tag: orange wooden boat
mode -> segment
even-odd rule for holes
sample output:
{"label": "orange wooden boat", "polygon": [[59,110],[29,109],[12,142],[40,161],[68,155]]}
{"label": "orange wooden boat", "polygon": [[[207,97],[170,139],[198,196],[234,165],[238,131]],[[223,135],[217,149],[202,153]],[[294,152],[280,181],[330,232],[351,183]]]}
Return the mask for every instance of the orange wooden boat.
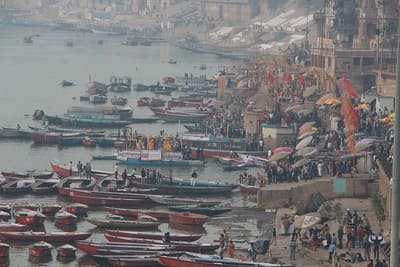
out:
{"label": "orange wooden boat", "polygon": [[200,226],[204,224],[207,221],[208,217],[204,215],[197,214],[188,212],[183,212],[185,213],[173,213],[169,214],[169,222],[171,223],[189,225],[195,225]]}

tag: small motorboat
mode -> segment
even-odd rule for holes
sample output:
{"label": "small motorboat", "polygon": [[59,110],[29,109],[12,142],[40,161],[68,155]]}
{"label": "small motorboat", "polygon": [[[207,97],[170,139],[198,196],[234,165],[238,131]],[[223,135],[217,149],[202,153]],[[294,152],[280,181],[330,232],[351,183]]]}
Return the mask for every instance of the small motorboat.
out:
{"label": "small motorboat", "polygon": [[41,206],[41,212],[44,214],[49,215],[53,215],[57,213],[58,211],[62,209],[62,206],[61,206],[57,204],[46,204]]}
{"label": "small motorboat", "polygon": [[9,255],[10,246],[9,245],[4,243],[0,243],[0,257],[8,257]]}
{"label": "small motorboat", "polygon": [[25,241],[40,241],[51,242],[66,243],[73,242],[79,240],[84,240],[90,237],[92,233],[76,232],[36,232],[29,231],[25,232],[1,232],[0,235],[5,238],[10,240]]}
{"label": "small motorboat", "polygon": [[27,193],[31,191],[31,187],[34,182],[35,184],[35,180],[33,179],[29,179],[25,180],[17,180],[8,182],[1,187],[4,194],[20,194]]}
{"label": "small motorboat", "polygon": [[59,224],[68,225],[76,224],[77,222],[77,216],[73,214],[63,210],[61,210],[57,212],[54,217],[55,219],[55,223]]}
{"label": "small motorboat", "polygon": [[160,224],[160,222],[154,222],[144,221],[134,220],[114,219],[87,219],[88,222],[102,228],[153,228],[157,228]]}
{"label": "small motorboat", "polygon": [[122,106],[127,104],[128,100],[127,98],[119,97],[114,96],[111,100],[111,104],[114,105],[122,105]]}
{"label": "small motorboat", "polygon": [[41,241],[31,245],[33,246],[29,248],[29,255],[35,257],[46,257],[51,256],[51,251],[53,247],[52,245],[46,242],[42,241]]}
{"label": "small motorboat", "polygon": [[26,209],[17,210],[14,216],[16,221],[16,222],[25,225],[32,226],[39,225],[43,225],[44,223],[45,217],[46,216],[39,212]]}
{"label": "small motorboat", "polygon": [[0,211],[0,221],[4,221],[5,222],[10,221],[8,220],[12,218],[11,217],[10,213],[4,211]]}
{"label": "small motorboat", "polygon": [[26,225],[20,224],[19,223],[5,222],[0,222],[0,232],[14,232],[14,231],[18,232],[26,231],[30,228]]}
{"label": "small motorboat", "polygon": [[[128,231],[114,230],[106,230],[106,233],[113,236],[127,237],[132,238],[159,240],[163,240],[165,236],[165,234],[164,233],[156,232]],[[169,235],[171,241],[176,241],[193,242],[201,238],[203,236],[202,235],[174,234],[170,234],[170,237]]]}
{"label": "small motorboat", "polygon": [[68,87],[77,85],[72,81],[64,80],[61,82],[62,87]]}
{"label": "small motorboat", "polygon": [[71,258],[75,258],[76,256],[76,251],[77,249],[75,247],[68,244],[62,246],[58,248],[57,249],[57,257]]}
{"label": "small motorboat", "polygon": [[96,140],[90,138],[86,138],[83,140],[82,141],[83,146],[88,147],[95,147],[96,145]]}
{"label": "small motorboat", "polygon": [[84,204],[76,203],[72,204],[71,204],[65,207],[64,210],[77,216],[86,216],[88,211],[88,206]]}
{"label": "small motorboat", "polygon": [[57,193],[57,184],[59,181],[59,179],[48,179],[46,180],[40,180],[31,185],[31,189],[33,193],[38,194],[48,194]]}

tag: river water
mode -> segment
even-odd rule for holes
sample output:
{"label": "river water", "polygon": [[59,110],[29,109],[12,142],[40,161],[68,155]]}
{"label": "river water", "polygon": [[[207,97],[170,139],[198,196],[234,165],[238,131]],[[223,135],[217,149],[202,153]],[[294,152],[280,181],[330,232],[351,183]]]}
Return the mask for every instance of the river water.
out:
{"label": "river water", "polygon": [[[196,54],[165,44],[156,44],[144,47],[132,47],[122,46],[123,36],[113,37],[84,33],[61,31],[44,28],[0,25],[0,127],[16,127],[17,123],[24,127],[35,124],[30,117],[36,109],[41,109],[50,114],[62,114],[69,106],[80,105],[79,96],[84,95],[89,77],[93,80],[106,83],[111,75],[128,76],[133,78],[134,83],[154,84],[165,76],[182,75],[186,72],[197,76],[201,74],[211,76],[224,66],[233,65],[232,61],[207,54]],[[114,149],[74,147],[61,149],[56,146],[34,146],[31,141],[0,140],[0,170],[36,170],[50,169],[49,163],[53,161],[63,164],[72,160],[75,164],[79,159],[83,162],[91,161],[91,155],[115,153]],[[53,258],[49,263],[41,264],[28,262],[28,246],[12,246],[10,256],[11,266],[94,266],[88,257],[84,257],[82,253],[78,253],[78,259],[68,264],[63,264],[56,261],[53,250]],[[250,216],[242,214],[235,228],[237,232],[255,236],[262,234],[263,226],[271,217]],[[238,172],[224,173],[222,167],[211,161],[203,168],[198,169],[199,179],[226,182],[233,182],[238,176]],[[36,196],[28,195],[8,197],[0,196],[0,203],[68,203],[56,196]],[[162,130],[171,135],[184,131],[178,124],[135,124],[131,126],[140,133],[156,135]],[[128,98],[128,104],[134,108],[134,116],[149,116],[153,113],[146,107],[140,108],[136,107],[136,100],[143,96],[155,96],[148,92],[133,92],[123,95]],[[237,192],[230,198],[220,198],[224,204],[230,204],[239,209],[254,207],[254,199],[248,199]],[[201,230],[209,234],[200,241],[209,241],[215,239],[223,224],[211,221]],[[78,231],[93,231],[92,240],[104,240],[102,233],[86,222],[78,222]],[[112,170],[114,162],[110,161],[92,161],[92,169]],[[189,177],[192,168],[174,169],[174,175],[181,177]],[[59,84],[64,79],[74,81],[78,86],[62,88]],[[50,219],[45,222],[46,231],[54,231],[58,230]],[[37,34],[32,44],[25,44],[23,40],[24,36]],[[89,217],[104,217],[102,210],[91,210]],[[64,47],[65,39],[73,39],[73,47]],[[166,231],[169,226],[163,223],[159,228]],[[170,58],[178,61],[173,65],[167,63]],[[200,64],[206,64],[207,70],[200,70]],[[104,40],[103,45],[98,44],[98,40]],[[174,232],[180,229],[169,229]]]}

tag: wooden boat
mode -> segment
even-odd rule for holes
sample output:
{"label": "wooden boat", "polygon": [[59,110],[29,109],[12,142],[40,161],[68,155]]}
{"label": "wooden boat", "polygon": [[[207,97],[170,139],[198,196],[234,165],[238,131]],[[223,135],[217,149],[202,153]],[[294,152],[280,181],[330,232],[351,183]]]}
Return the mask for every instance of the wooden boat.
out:
{"label": "wooden boat", "polygon": [[204,224],[208,219],[208,217],[204,215],[197,214],[193,213],[185,212],[183,213],[171,213],[169,216],[169,222],[175,224],[194,225],[200,226]]}
{"label": "wooden boat", "polygon": [[61,82],[62,87],[68,87],[77,85],[72,81],[64,80]]}
{"label": "wooden boat", "polygon": [[104,104],[108,102],[108,97],[104,95],[98,94],[92,94],[94,95],[89,95],[89,102],[93,104]]}
{"label": "wooden boat", "polygon": [[186,134],[181,137],[182,145],[192,148],[192,157],[196,157],[196,152],[198,147],[204,148],[202,154],[205,158],[210,158],[214,156],[229,156],[231,152],[245,154],[251,156],[266,157],[266,151],[255,150],[251,150],[246,139],[240,138],[215,137],[213,136],[201,136],[190,134]]}
{"label": "wooden boat", "polygon": [[243,193],[248,194],[252,194],[256,195],[258,192],[260,188],[260,186],[248,185],[243,184],[239,184],[240,191]]}
{"label": "wooden boat", "polygon": [[[179,251],[200,252],[211,252],[215,250],[219,247],[219,245],[207,244],[197,243],[193,243],[177,241],[171,241],[168,245],[174,246],[174,250]],[[123,242],[135,244],[158,245],[165,245],[164,241],[160,240],[149,239],[133,238],[128,237],[114,236],[107,234],[105,234],[106,239],[111,242]]]}
{"label": "wooden boat", "polygon": [[228,259],[218,259],[218,257],[211,256],[205,257],[176,257],[160,256],[159,259],[160,263],[167,267],[282,267],[293,267],[293,265],[288,265],[268,263],[253,262],[247,261],[242,261],[235,259],[230,258]]}
{"label": "wooden boat", "polygon": [[111,207],[105,207],[105,211],[106,211],[112,214],[119,215],[125,217],[129,217],[138,218],[140,214],[143,214],[157,218],[159,220],[165,221],[169,219],[169,212],[165,211],[144,210],[134,209],[127,209]]}
{"label": "wooden boat", "polygon": [[208,201],[200,200],[185,198],[180,198],[172,196],[167,196],[159,195],[161,196],[154,195],[149,196],[149,198],[154,202],[158,204],[167,205],[174,205],[172,206],[181,205],[199,204],[210,205],[217,205],[221,203],[217,201]]}
{"label": "wooden boat", "polygon": [[[195,186],[163,183],[164,184],[156,184],[144,183],[136,182],[131,180],[130,182],[132,186],[139,188],[150,189],[157,189],[157,193],[175,195],[179,194],[196,195],[219,195],[230,194],[233,188],[229,186],[222,187],[199,186],[195,184]],[[181,205],[179,204],[173,204],[176,205]],[[184,203],[187,204],[189,203]]]}
{"label": "wooden boat", "polygon": [[56,193],[57,191],[57,183],[60,181],[57,179],[49,179],[45,180],[40,180],[32,184],[31,187],[32,192],[36,194],[49,194]]}
{"label": "wooden boat", "polygon": [[115,176],[107,176],[109,177],[100,178],[96,183],[95,188],[99,190],[100,191],[107,191],[119,189],[122,189],[126,187],[126,181],[124,181],[120,179],[115,179]]}
{"label": "wooden boat", "polygon": [[0,235],[10,240],[25,241],[36,241],[55,242],[70,243],[79,240],[84,240],[90,237],[92,233],[74,232],[37,232],[28,231],[24,232],[1,232]]}
{"label": "wooden boat", "polygon": [[168,62],[168,64],[177,64],[177,60],[169,59]]}
{"label": "wooden boat", "polygon": [[10,213],[12,210],[12,206],[8,204],[0,204],[0,211],[4,211],[8,213]]}
{"label": "wooden boat", "polygon": [[63,179],[58,182],[57,187],[60,194],[61,195],[72,196],[70,187],[72,187],[76,190],[78,189],[89,190],[93,189],[96,184],[96,179],[92,177],[92,178],[79,177],[75,177],[71,176]]}
{"label": "wooden boat", "polygon": [[145,203],[145,199],[138,199],[120,198],[112,197],[90,196],[79,196],[73,195],[69,197],[71,197],[73,201],[78,203],[85,204],[91,206],[103,206],[107,205],[112,206],[135,206],[139,204]]}
{"label": "wooden boat", "polygon": [[77,249],[75,247],[68,244],[61,246],[57,248],[57,257],[72,258],[74,258],[76,255],[76,251]]}
{"label": "wooden boat", "polygon": [[45,216],[41,213],[39,212],[26,209],[17,210],[14,216],[16,221],[16,222],[24,225],[33,226],[38,225],[42,225],[44,224]]}
{"label": "wooden boat", "polygon": [[4,127],[0,129],[0,138],[7,138],[24,139],[28,139],[30,138],[29,134],[30,132],[31,131],[22,129],[16,128],[12,128]]}
{"label": "wooden boat", "polygon": [[31,187],[34,182],[35,184],[35,180],[31,179],[27,180],[17,180],[8,182],[5,184],[1,186],[3,193],[8,194],[18,194],[27,193],[31,191]]}
{"label": "wooden boat", "polygon": [[55,223],[60,224],[67,225],[76,224],[77,222],[77,216],[76,216],[73,214],[63,210],[60,210],[54,215]]}
{"label": "wooden boat", "polygon": [[228,212],[232,210],[231,208],[221,207],[213,205],[207,205],[202,204],[198,205],[194,205],[174,206],[170,207],[169,209],[173,211],[184,212],[190,212],[210,216],[222,214]]}
{"label": "wooden boat", "polygon": [[[157,232],[128,231],[114,230],[106,230],[106,233],[113,236],[127,237],[134,238],[150,239],[157,240],[163,240],[164,236],[165,236],[163,233]],[[203,236],[201,235],[197,235],[177,234],[170,234],[170,237],[171,241],[177,241],[192,242],[197,240],[201,238]]]}
{"label": "wooden boat", "polygon": [[88,206],[84,204],[76,203],[72,204],[71,204],[65,207],[64,206],[64,210],[68,212],[78,216],[87,215],[88,210]]}
{"label": "wooden boat", "polygon": [[[169,100],[167,104],[168,108],[179,107],[186,107],[195,108],[199,108],[203,105],[201,104],[203,103],[195,101],[197,102],[195,102],[178,99],[174,99]],[[183,126],[190,131],[185,125]],[[204,125],[204,133],[206,129]],[[192,131],[195,132],[199,132],[197,131]],[[197,125],[199,125],[198,123]]]}
{"label": "wooden boat", "polygon": [[112,105],[122,105],[122,106],[127,104],[128,100],[127,98],[119,97],[118,98],[116,97],[112,98],[111,101]]}
{"label": "wooden boat", "polygon": [[182,125],[189,131],[187,132],[196,133],[206,133],[207,131],[212,129],[207,129],[206,125],[201,124],[197,123],[195,124],[186,124]]}
{"label": "wooden boat", "polygon": [[31,204],[25,203],[27,204],[16,204],[13,206],[14,212],[19,211],[24,209],[34,211],[38,211],[39,209],[39,205],[37,204]]}
{"label": "wooden boat", "polygon": [[4,211],[0,211],[0,221],[2,221],[6,222],[10,220],[11,218],[11,217],[10,213]]}
{"label": "wooden boat", "polygon": [[83,146],[88,147],[95,147],[97,143],[96,140],[88,138],[86,138],[83,140],[82,141]]}
{"label": "wooden boat", "polygon": [[53,246],[43,241],[41,241],[36,243],[31,247],[29,249],[29,254],[30,256],[39,257],[46,257],[51,256],[51,250]]}
{"label": "wooden boat", "polygon": [[115,160],[117,159],[117,155],[115,154],[113,155],[92,155],[92,159],[95,160]]}
{"label": "wooden boat", "polygon": [[40,209],[42,213],[48,215],[53,215],[55,214],[63,207],[57,204],[43,204]]}
{"label": "wooden boat", "polygon": [[4,243],[0,243],[0,257],[8,257],[9,255],[9,250],[10,246],[9,245]]}
{"label": "wooden boat", "polygon": [[116,242],[98,242],[76,241],[75,246],[86,253],[90,255],[110,255],[115,254],[122,255],[122,254],[129,255],[140,255],[153,253],[157,253],[161,251],[174,250],[171,246],[166,245],[162,245],[146,246],[142,244],[138,245]]}
{"label": "wooden boat", "polygon": [[132,79],[132,78],[124,76],[125,77],[121,77],[111,76],[110,79],[110,83],[108,86],[108,87],[110,91],[119,93],[123,92],[127,92],[131,91]]}
{"label": "wooden boat", "polygon": [[110,219],[87,219],[88,222],[102,228],[157,228],[160,223],[161,222],[150,222],[142,221],[126,220],[122,220],[116,219],[118,220]]}
{"label": "wooden boat", "polygon": [[147,97],[141,97],[137,102],[137,106],[142,106],[157,107],[161,107],[165,105],[165,100],[157,98]]}
{"label": "wooden boat", "polygon": [[25,179],[31,177],[32,177],[35,179],[47,179],[52,178],[54,173],[49,171],[38,172],[36,171],[30,171],[21,173],[17,172],[10,172],[2,171],[1,174],[9,179],[16,179],[20,178]]}
{"label": "wooden boat", "polygon": [[138,158],[130,157],[125,154],[122,151],[117,157],[117,158],[122,164],[134,166],[152,166],[177,167],[198,166],[204,166],[204,162],[199,160],[189,160],[177,159],[173,160],[161,159],[154,159],[156,160]]}
{"label": "wooden boat", "polygon": [[152,108],[152,111],[159,117],[163,120],[167,122],[178,122],[176,121],[185,122],[200,122],[206,120],[210,115],[211,114],[192,113],[188,113],[157,108]]}
{"label": "wooden boat", "polygon": [[26,231],[30,228],[27,225],[19,224],[20,223],[4,222],[0,222],[0,232],[19,232]]}
{"label": "wooden boat", "polygon": [[67,188],[63,191],[67,196],[90,197],[113,198],[134,199],[139,199],[145,201],[151,202],[149,196],[151,195],[145,195],[152,192],[151,190],[150,192],[146,191],[137,193],[133,192],[125,192],[103,191],[94,191],[78,189]]}
{"label": "wooden boat", "polygon": [[[66,166],[62,166],[54,163],[50,163],[51,166],[53,170],[59,177],[64,178],[71,176],[69,168]],[[107,176],[114,174],[111,172],[95,170],[92,170],[91,173],[91,177],[97,179]],[[78,172],[76,168],[73,168],[72,171],[72,176],[76,176],[79,177],[78,174]]]}
{"label": "wooden boat", "polygon": [[[29,133],[30,137],[36,145],[37,144],[57,144],[59,140],[61,137],[61,135],[60,133],[49,132],[39,131],[34,131]],[[63,134],[62,135],[64,137],[71,137],[78,136],[81,134],[79,133],[65,133]]]}
{"label": "wooden boat", "polygon": [[107,259],[107,260],[111,266],[120,267],[120,266],[129,267],[160,267],[164,266],[160,264],[158,260],[158,256],[154,255],[153,256],[139,257],[114,257]]}

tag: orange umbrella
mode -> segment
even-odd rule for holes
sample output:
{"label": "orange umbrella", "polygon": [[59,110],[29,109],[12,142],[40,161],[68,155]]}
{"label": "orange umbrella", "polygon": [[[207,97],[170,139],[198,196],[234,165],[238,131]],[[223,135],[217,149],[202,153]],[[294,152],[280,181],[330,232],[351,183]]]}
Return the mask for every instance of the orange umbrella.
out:
{"label": "orange umbrella", "polygon": [[324,104],[333,106],[336,105],[341,104],[341,101],[339,99],[332,97],[327,99],[326,99],[324,103]]}
{"label": "orange umbrella", "polygon": [[327,93],[329,94],[326,94],[320,97],[316,102],[317,105],[323,105],[326,100],[332,97],[333,97],[335,96],[331,93]]}

